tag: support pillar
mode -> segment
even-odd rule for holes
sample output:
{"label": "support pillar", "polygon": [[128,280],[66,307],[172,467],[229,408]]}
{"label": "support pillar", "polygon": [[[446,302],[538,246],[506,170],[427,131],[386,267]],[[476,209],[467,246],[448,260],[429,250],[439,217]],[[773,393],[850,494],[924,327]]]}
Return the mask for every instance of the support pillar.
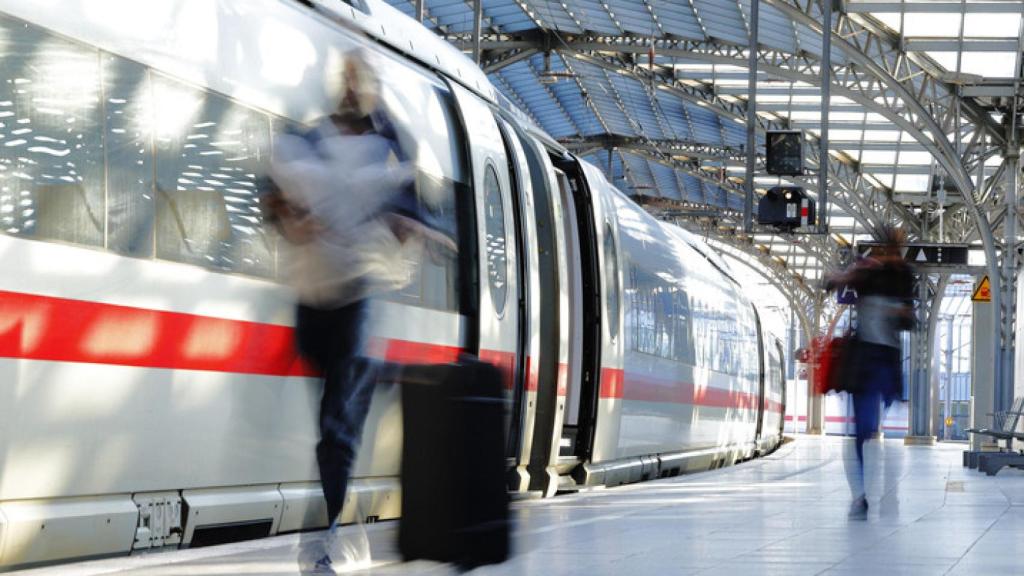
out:
{"label": "support pillar", "polygon": [[482,0],[474,0],[473,6],[474,10],[473,46],[473,55],[474,61],[477,65],[481,65],[481,59],[482,53],[481,46],[482,24]]}
{"label": "support pillar", "polygon": [[[971,390],[972,406],[970,428],[990,427],[992,423],[991,413],[994,400],[994,363],[996,356],[993,327],[995,322],[993,304],[988,302],[974,302],[972,306],[971,365]],[[983,443],[991,443],[991,439],[973,433],[970,437],[970,450],[981,451]]]}
{"label": "support pillar", "polygon": [[759,10],[760,0],[751,0],[751,15],[749,41],[748,72],[748,93],[746,127],[746,168],[744,185],[743,231],[750,234],[753,230],[754,177],[756,168],[756,129],[757,75],[758,67],[757,62],[758,44]]}
{"label": "support pillar", "polygon": [[823,21],[825,28],[823,32],[823,45],[820,69],[821,81],[820,133],[819,144],[818,207],[818,232],[825,235],[828,231],[828,204],[829,126],[831,67],[832,0],[823,1],[824,8]]}
{"label": "support pillar", "polygon": [[909,422],[909,432],[905,439],[906,445],[933,445],[936,441],[934,415],[936,408],[936,388],[937,380],[934,376],[937,370],[936,355],[936,336],[939,311],[948,276],[941,276],[932,290],[927,274],[921,274],[918,283],[919,304],[918,309],[918,327],[911,335],[911,358]]}
{"label": "support pillar", "polygon": [[1000,364],[1000,373],[995,385],[995,410],[1008,410],[1012,405],[1014,394],[1014,378],[1015,366],[1014,357],[1016,289],[1017,265],[1017,221],[1020,172],[1021,168],[1019,142],[1013,137],[1008,145],[1006,154],[1007,170],[1007,180],[1004,200],[1006,211],[1004,222],[1004,246],[1002,257],[1000,317],[1000,339],[997,360]]}
{"label": "support pillar", "polygon": [[[812,383],[814,378],[814,364],[808,364],[807,415],[807,421],[806,434],[820,435],[825,433],[824,395],[815,393]],[[808,344],[821,333],[822,313],[824,308],[822,299],[828,296],[819,295],[813,304],[813,326],[808,338]]]}

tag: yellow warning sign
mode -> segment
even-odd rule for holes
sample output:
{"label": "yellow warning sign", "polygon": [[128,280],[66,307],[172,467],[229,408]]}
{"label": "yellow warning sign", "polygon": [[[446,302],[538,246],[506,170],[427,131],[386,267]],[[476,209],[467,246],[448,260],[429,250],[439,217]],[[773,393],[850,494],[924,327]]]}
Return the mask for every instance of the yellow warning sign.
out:
{"label": "yellow warning sign", "polygon": [[952,427],[954,423],[954,419],[952,416],[948,416],[945,420],[945,426],[948,427]]}
{"label": "yellow warning sign", "polygon": [[989,278],[986,274],[977,285],[972,295],[972,301],[979,302],[991,302],[991,287]]}

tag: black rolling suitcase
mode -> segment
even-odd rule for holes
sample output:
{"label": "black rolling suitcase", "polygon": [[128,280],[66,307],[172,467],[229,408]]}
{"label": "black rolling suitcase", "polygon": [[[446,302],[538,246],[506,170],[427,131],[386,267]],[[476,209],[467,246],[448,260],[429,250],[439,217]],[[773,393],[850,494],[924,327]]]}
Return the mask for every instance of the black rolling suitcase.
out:
{"label": "black rolling suitcase", "polygon": [[402,460],[402,509],[399,538],[399,549],[405,560],[422,559],[453,563],[463,568],[503,562],[509,555],[510,521],[505,475],[504,438],[506,400],[500,371],[494,366],[464,355],[456,364],[404,367],[401,377],[404,433]]}

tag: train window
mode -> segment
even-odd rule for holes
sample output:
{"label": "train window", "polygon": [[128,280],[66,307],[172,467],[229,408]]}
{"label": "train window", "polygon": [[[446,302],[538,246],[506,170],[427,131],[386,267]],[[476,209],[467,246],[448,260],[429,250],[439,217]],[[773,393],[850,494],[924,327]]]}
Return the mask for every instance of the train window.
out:
{"label": "train window", "polygon": [[110,250],[129,256],[148,257],[153,256],[153,225],[154,213],[151,117],[152,111],[148,69],[142,65],[113,55],[103,54],[102,59],[104,91],[105,126],[104,130],[107,171],[107,215],[108,223],[107,246]]}
{"label": "train window", "polygon": [[604,256],[607,269],[605,273],[605,295],[608,313],[608,327],[611,338],[614,339],[618,336],[620,319],[619,309],[621,296],[619,285],[619,267],[617,251],[611,224],[606,222],[604,233]]}
{"label": "train window", "polygon": [[154,109],[161,112],[155,117],[154,136],[156,146],[156,254],[160,258],[260,276],[273,276],[273,243],[262,225],[258,200],[257,179],[270,154],[270,134],[269,119],[266,115],[234,103],[223,97],[189,87],[153,73]]}
{"label": "train window", "polygon": [[[407,65],[380,55],[375,61],[378,77],[382,79],[382,101],[395,129],[402,151],[416,166],[416,189],[420,206],[429,218],[429,224],[454,240],[458,237],[456,211],[457,197],[467,190],[469,176],[464,163],[465,142],[451,95],[445,87],[429,76],[417,73]],[[404,289],[382,296],[386,300],[428,308],[452,311],[457,309],[458,254],[443,250],[434,250],[426,257],[421,257],[410,263],[411,282]]]}
{"label": "train window", "polygon": [[690,310],[689,300],[685,291],[677,288],[673,295],[673,314],[672,321],[674,329],[674,346],[673,357],[678,361],[693,365],[694,361],[693,347],[691,331]]}
{"label": "train window", "polygon": [[3,39],[4,56],[0,63],[0,117],[0,229],[9,234],[95,246],[104,244],[105,210],[101,92],[98,51],[81,46],[49,34],[33,26],[0,18],[0,35]]}
{"label": "train window", "polygon": [[505,220],[502,195],[497,174],[493,166],[489,164],[485,170],[484,187],[485,199],[484,203],[488,280],[492,302],[499,316],[503,314],[507,295],[508,262],[506,250],[506,239]]}

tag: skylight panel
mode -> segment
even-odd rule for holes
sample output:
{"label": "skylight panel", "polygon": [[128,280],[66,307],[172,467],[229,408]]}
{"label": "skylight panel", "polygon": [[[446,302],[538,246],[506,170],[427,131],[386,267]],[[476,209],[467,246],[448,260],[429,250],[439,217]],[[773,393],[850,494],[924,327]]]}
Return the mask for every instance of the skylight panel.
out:
{"label": "skylight panel", "polygon": [[894,142],[898,141],[900,132],[892,130],[869,130],[871,129],[865,131],[864,136],[864,140],[870,142]]}
{"label": "skylight panel", "polygon": [[930,178],[928,175],[916,174],[897,174],[895,181],[895,190],[905,192],[923,192],[927,191]]}
{"label": "skylight panel", "polygon": [[683,70],[706,71],[711,72],[714,68],[714,64],[698,63],[680,63],[675,65],[676,70]]}
{"label": "skylight panel", "polygon": [[757,96],[758,103],[788,103],[790,99],[789,95],[781,94],[760,94],[760,92]]}
{"label": "skylight panel", "polygon": [[928,165],[932,163],[933,159],[931,153],[924,151],[909,151],[905,150],[900,152],[899,162],[902,166],[903,164],[912,165]]}
{"label": "skylight panel", "polygon": [[1014,67],[1016,63],[1016,53],[1012,52],[964,52],[962,56],[961,72],[978,75],[989,78],[1005,78],[1014,77]]}
{"label": "skylight panel", "polygon": [[874,150],[862,150],[861,162],[870,164],[891,165],[895,164],[896,160],[896,151]]}
{"label": "skylight panel", "polygon": [[957,52],[935,51],[928,51],[924,53],[948,71],[955,71],[957,64]]}
{"label": "skylight panel", "polygon": [[852,228],[856,222],[855,218],[848,216],[837,216],[833,215],[830,219],[829,223],[831,227],[848,228]]}
{"label": "skylight panel", "polygon": [[904,24],[904,35],[909,36],[946,37],[954,38],[959,36],[960,22],[961,15],[949,13],[915,13],[905,19]]}
{"label": "skylight panel", "polygon": [[831,111],[829,116],[831,120],[842,121],[864,121],[864,113],[860,112],[839,112]]}
{"label": "skylight panel", "polygon": [[820,113],[816,111],[795,111],[789,114],[789,118],[793,120],[812,120],[817,121],[820,117]]}
{"label": "skylight panel", "polygon": [[968,13],[964,22],[964,36],[969,37],[1017,37],[1019,32],[1020,18],[1020,13]]}
{"label": "skylight panel", "polygon": [[900,13],[872,13],[871,15],[881,21],[887,26],[894,31],[898,31],[900,29],[901,15]]}
{"label": "skylight panel", "polygon": [[839,129],[834,129],[829,131],[829,136],[832,140],[855,141],[860,141],[865,133],[861,130]]}

